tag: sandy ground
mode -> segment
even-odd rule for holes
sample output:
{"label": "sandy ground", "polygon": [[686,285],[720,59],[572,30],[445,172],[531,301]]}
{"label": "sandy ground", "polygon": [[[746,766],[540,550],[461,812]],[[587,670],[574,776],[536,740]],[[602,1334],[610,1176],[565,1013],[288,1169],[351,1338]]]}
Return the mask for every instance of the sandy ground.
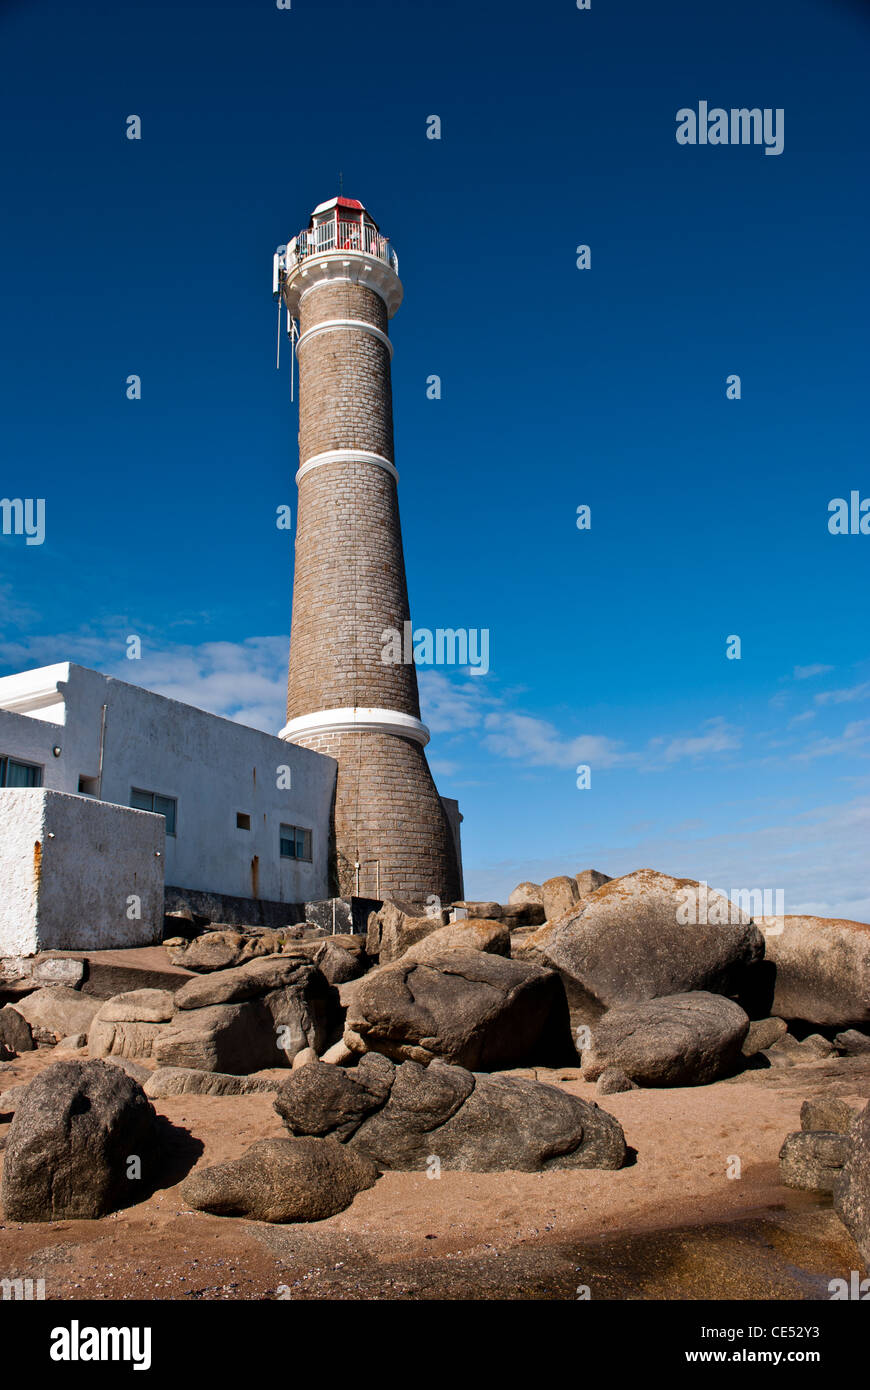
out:
{"label": "sandy ground", "polygon": [[[166,1185],[135,1206],[100,1220],[32,1224],[0,1223],[0,1277],[44,1278],[46,1299],[523,1299],[575,1299],[586,1285],[593,1298],[821,1299],[829,1297],[828,1281],[863,1268],[857,1250],[824,1197],[781,1187],[776,1156],[786,1134],[798,1128],[801,1101],[811,1095],[836,1093],[861,1102],[870,1096],[870,1057],[757,1072],[711,1086],[604,1096],[599,1102],[622,1122],[635,1161],[619,1172],[578,1171],[537,1174],[386,1173],[342,1214],[313,1225],[276,1226],[188,1211],[177,1188],[189,1168],[237,1157],[257,1138],[285,1135],[268,1094],[237,1097],[181,1097],[157,1101],[154,1107],[174,1126],[166,1156]],[[0,1091],[26,1080],[61,1054],[42,1048],[0,1068]],[[575,1073],[539,1071],[539,1076],[591,1101],[596,1092]],[[8,1134],[9,1122],[0,1124],[0,1145]]]}

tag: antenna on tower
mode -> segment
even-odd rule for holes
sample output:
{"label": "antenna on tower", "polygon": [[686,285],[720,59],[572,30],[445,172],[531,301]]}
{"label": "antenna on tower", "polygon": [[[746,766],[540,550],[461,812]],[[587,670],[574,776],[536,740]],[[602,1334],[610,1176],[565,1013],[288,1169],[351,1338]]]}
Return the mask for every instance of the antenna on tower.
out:
{"label": "antenna on tower", "polygon": [[339,196],[343,196],[343,173],[340,169],[339,174]]}

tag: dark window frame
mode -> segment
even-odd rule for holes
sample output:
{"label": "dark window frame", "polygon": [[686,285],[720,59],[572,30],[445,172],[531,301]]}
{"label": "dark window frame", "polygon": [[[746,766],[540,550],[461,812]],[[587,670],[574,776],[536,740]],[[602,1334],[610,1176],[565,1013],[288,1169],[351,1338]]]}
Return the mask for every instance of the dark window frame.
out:
{"label": "dark window frame", "polygon": [[[39,788],[43,787],[44,765],[27,762],[11,755],[0,755],[0,789],[21,789]],[[24,783],[20,786],[16,783],[10,788],[8,781],[8,770],[10,765],[27,770],[29,772],[37,774],[37,780]]]}
{"label": "dark window frame", "polygon": [[[177,837],[178,811],[178,798],[143,788],[133,786],[130,791],[131,803],[131,809],[141,810],[163,815],[166,822],[166,836]],[[158,809],[155,803],[159,800],[170,803],[173,811],[171,829],[169,819],[165,812]],[[151,806],[135,805],[132,798],[136,796],[151,799]]]}
{"label": "dark window frame", "polygon": [[[279,829],[279,850],[280,858],[296,862],[313,862],[313,835],[310,828],[282,823]],[[292,841],[293,847],[292,853],[285,851],[285,844],[289,845]],[[297,852],[300,835],[303,849],[301,854]],[[308,854],[304,852],[307,845]]]}

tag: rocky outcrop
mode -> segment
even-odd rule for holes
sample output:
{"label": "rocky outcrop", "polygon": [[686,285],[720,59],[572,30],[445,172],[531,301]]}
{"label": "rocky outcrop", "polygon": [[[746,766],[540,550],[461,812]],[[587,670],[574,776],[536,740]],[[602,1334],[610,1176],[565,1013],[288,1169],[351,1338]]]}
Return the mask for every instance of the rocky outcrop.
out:
{"label": "rocky outcrop", "polygon": [[423,917],[410,916],[394,903],[386,902],[381,909],[369,915],[366,943],[366,952],[369,957],[378,959],[381,965],[397,960],[412,946],[448,923],[449,913],[444,909]]}
{"label": "rocky outcrop", "polygon": [[99,1000],[64,985],[41,988],[16,1001],[13,1007],[26,1021],[30,1028],[34,1041],[55,1043],[67,1035],[88,1031],[90,1024],[100,1005]]}
{"label": "rocky outcrop", "polygon": [[88,1035],[89,1054],[93,1059],[112,1055],[133,1058],[151,1056],[155,1039],[163,1032],[161,1025],[172,1019],[174,1012],[174,996],[168,991],[156,989],[143,989],[114,996],[101,1005],[92,1021]]}
{"label": "rocky outcrop", "polygon": [[468,918],[439,928],[407,950],[400,958],[403,963],[431,960],[446,951],[457,949],[469,949],[509,957],[511,948],[510,931],[500,921]]}
{"label": "rocky outcrop", "polygon": [[548,879],[542,886],[543,905],[546,920],[550,921],[563,915],[578,903],[580,895],[576,878],[564,875]]}
{"label": "rocky outcrop", "polygon": [[190,1094],[228,1096],[276,1091],[281,1083],[275,1078],[218,1073],[178,1067],[161,1067],[153,1071],[143,1083],[145,1094],[153,1099],[171,1097]]}
{"label": "rocky outcrop", "polygon": [[481,951],[458,948],[424,961],[399,961],[375,971],[354,985],[346,1022],[345,1040],[354,1052],[377,1051],[397,1060],[413,1060],[426,1063],[436,1057],[472,1068],[490,1070],[530,1062],[558,1065],[573,1057],[567,1009],[560,979],[552,972]]}
{"label": "rocky outcrop", "polygon": [[800,1131],[787,1136],[780,1151],[780,1177],[783,1184],[793,1188],[833,1193],[849,1153],[849,1140],[845,1134],[833,1132],[811,1131]]}
{"label": "rocky outcrop", "polygon": [[870,1272],[870,1103],[854,1121],[848,1135],[849,1151],[841,1173],[834,1189],[834,1207],[856,1243],[867,1267]]}
{"label": "rocky outcrop", "polygon": [[640,1086],[655,1087],[696,1085],[710,1083],[734,1068],[749,1027],[749,1018],[735,1002],[718,995],[699,991],[662,997],[640,1003],[618,1005],[610,1010],[592,1027],[591,1046],[582,1053],[584,1078],[595,1080],[609,1068],[617,1068]]}
{"label": "rocky outcrop", "polygon": [[97,1061],[57,1061],[33,1079],[18,1102],[5,1151],[2,1185],[2,1202],[7,1221],[47,1221],[96,1218],[139,1199],[154,1176],[157,1149],[156,1116],[140,1085],[120,1068]]}
{"label": "rocky outcrop", "polygon": [[772,1012],[788,1020],[799,1019],[821,1026],[865,1029],[870,1022],[870,925],[853,921],[806,916],[785,916],[781,921],[782,931],[770,930],[766,936],[766,957],[774,968]]}
{"label": "rocky outcrop", "polygon": [[297,1138],[289,1139],[265,1139],[255,1142],[240,1159],[196,1170],[181,1184],[181,1195],[190,1207],[220,1215],[235,1215],[272,1223],[321,1221],[348,1207],[359,1192],[374,1185],[379,1174],[375,1163],[331,1138]]}
{"label": "rocky outcrop", "polygon": [[696,990],[725,995],[737,994],[748,981],[748,972],[763,960],[764,939],[750,919],[733,904],[693,880],[678,880],[647,868],[605,884],[571,912],[528,937],[523,958],[537,959],[559,971],[565,985],[574,1025],[592,1022],[611,1006]]}
{"label": "rocky outcrop", "polygon": [[532,904],[539,905],[542,909],[544,901],[542,885],[524,881],[518,885],[511,893],[508,900],[509,904]]}
{"label": "rocky outcrop", "polygon": [[386,1169],[422,1170],[436,1157],[441,1168],[475,1171],[535,1171],[554,1168],[620,1168],[627,1153],[621,1125],[608,1113],[562,1090],[530,1080],[477,1073],[435,1060],[427,1068],[411,1061],[396,1066],[383,1056],[368,1054],[353,1071],[341,1071],[317,1062],[290,1076],[277,1095],[274,1107],[292,1134],[332,1135]]}

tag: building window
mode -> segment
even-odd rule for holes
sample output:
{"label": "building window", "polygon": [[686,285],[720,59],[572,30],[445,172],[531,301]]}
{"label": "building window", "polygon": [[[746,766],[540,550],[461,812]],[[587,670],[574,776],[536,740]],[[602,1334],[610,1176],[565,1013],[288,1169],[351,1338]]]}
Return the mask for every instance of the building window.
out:
{"label": "building window", "polygon": [[249,814],[240,812],[236,812],[236,828],[241,830],[250,831],[251,827],[251,819]]}
{"label": "building window", "polygon": [[174,836],[176,832],[177,808],[177,800],[167,796],[137,788],[131,788],[131,808],[162,814],[166,821],[166,834]]}
{"label": "building window", "polygon": [[284,858],[311,861],[311,831],[300,827],[281,825],[280,830],[280,856]]}
{"label": "building window", "polygon": [[0,787],[19,788],[42,786],[42,766],[30,764],[5,756],[0,756]]}

